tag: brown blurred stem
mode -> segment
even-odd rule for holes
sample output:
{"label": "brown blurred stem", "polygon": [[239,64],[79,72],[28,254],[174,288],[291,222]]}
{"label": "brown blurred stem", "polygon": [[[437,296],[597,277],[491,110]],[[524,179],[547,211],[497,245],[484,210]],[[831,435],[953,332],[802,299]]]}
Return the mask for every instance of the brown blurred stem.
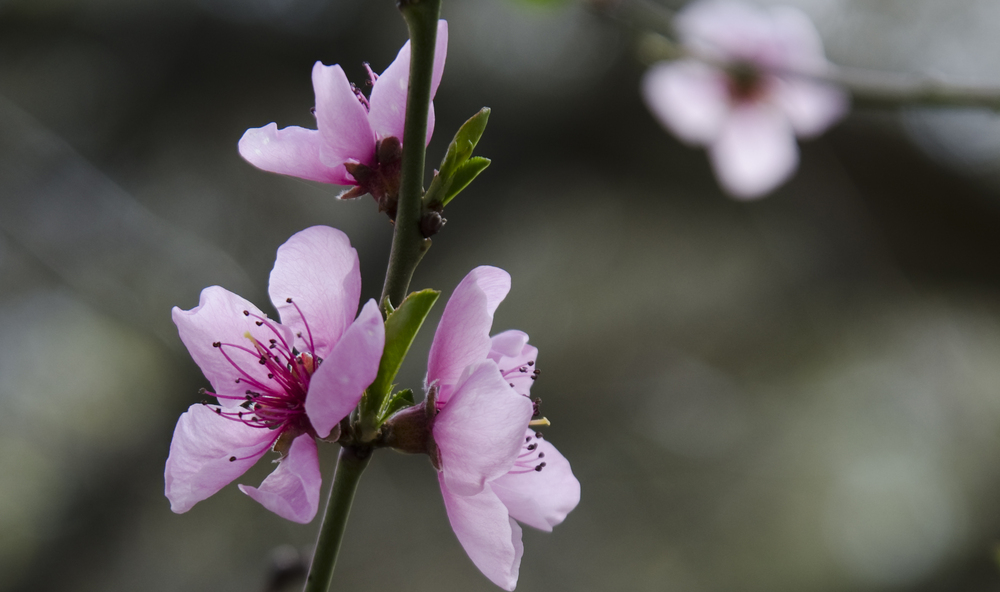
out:
{"label": "brown blurred stem", "polygon": [[[821,71],[805,73],[796,71],[778,71],[782,76],[796,76],[836,85],[848,91],[857,104],[862,106],[891,108],[906,106],[975,107],[1000,110],[1000,87],[953,84],[942,80],[917,74],[875,70],[830,64]],[[676,36],[673,24],[674,12],[654,0],[585,0],[587,5],[601,15],[616,21],[641,34],[639,46],[640,59],[647,63],[684,58],[691,58],[726,69],[734,65],[691,50],[674,41]]]}

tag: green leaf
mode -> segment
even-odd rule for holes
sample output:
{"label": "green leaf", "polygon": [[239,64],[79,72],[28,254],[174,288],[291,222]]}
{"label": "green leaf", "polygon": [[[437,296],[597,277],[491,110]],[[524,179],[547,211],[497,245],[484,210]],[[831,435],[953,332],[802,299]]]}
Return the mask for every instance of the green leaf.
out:
{"label": "green leaf", "polygon": [[379,423],[384,421],[401,409],[415,405],[413,393],[411,389],[405,389],[395,393],[388,397],[379,414]]}
{"label": "green leaf", "polygon": [[438,211],[468,185],[489,163],[488,159],[472,156],[474,150],[485,130],[491,110],[485,107],[461,126],[448,148],[439,170],[435,172],[429,187],[423,198],[424,208]]}
{"label": "green leaf", "polygon": [[461,126],[449,146],[440,168],[440,175],[447,179],[453,174],[455,170],[471,157],[474,149],[484,132],[491,112],[490,108],[484,107]]}
{"label": "green leaf", "polygon": [[392,387],[393,382],[406,355],[425,318],[440,295],[439,291],[429,289],[409,294],[403,301],[388,317],[385,323],[385,345],[375,380],[367,390],[362,405],[362,413],[370,417],[376,414],[381,408]]}
{"label": "green leaf", "polygon": [[483,157],[471,157],[455,171],[451,178],[442,201],[442,206],[446,205],[463,190],[483,171],[490,165],[491,160]]}

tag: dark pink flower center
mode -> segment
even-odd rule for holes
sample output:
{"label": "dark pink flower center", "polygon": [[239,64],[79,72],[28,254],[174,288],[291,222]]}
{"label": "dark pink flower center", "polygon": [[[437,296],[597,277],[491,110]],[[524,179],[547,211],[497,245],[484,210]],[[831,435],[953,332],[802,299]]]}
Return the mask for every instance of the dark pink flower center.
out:
{"label": "dark pink flower center", "polygon": [[[214,342],[213,345],[240,374],[236,382],[247,387],[243,396],[223,395],[202,389],[202,393],[214,396],[220,400],[240,400],[238,407],[230,408],[203,402],[220,416],[256,428],[275,430],[274,437],[266,447],[272,447],[285,432],[295,436],[304,433],[315,434],[304,409],[311,377],[322,361],[316,354],[311,332],[300,310],[289,297],[287,301],[297,308],[306,328],[309,352],[298,352],[286,339],[273,321],[245,310],[242,314],[254,319],[256,325],[268,327],[273,335],[265,345],[248,332],[244,334],[248,341],[241,343]],[[266,379],[258,378],[256,373],[247,372],[247,368],[254,364],[267,367]],[[240,460],[231,456],[230,461]]]}

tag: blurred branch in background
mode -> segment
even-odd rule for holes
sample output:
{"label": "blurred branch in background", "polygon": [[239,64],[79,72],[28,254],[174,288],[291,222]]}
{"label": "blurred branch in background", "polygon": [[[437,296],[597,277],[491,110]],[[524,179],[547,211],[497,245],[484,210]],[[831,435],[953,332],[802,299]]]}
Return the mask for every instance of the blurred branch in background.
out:
{"label": "blurred branch in background", "polygon": [[129,324],[152,332],[171,348],[178,345],[169,312],[173,305],[192,301],[203,285],[221,284],[235,290],[250,291],[250,279],[234,259],[204,239],[189,234],[153,214],[79,155],[64,141],[0,95],[0,187],[0,232],[33,256],[89,304]]}

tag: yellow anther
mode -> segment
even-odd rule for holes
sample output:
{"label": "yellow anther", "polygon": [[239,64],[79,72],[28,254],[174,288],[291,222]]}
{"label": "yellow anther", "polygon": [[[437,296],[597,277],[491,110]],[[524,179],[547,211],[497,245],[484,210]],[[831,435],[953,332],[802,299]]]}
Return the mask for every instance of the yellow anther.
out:
{"label": "yellow anther", "polygon": [[546,418],[545,417],[538,419],[529,421],[529,427],[544,426],[550,426],[551,422]]}

